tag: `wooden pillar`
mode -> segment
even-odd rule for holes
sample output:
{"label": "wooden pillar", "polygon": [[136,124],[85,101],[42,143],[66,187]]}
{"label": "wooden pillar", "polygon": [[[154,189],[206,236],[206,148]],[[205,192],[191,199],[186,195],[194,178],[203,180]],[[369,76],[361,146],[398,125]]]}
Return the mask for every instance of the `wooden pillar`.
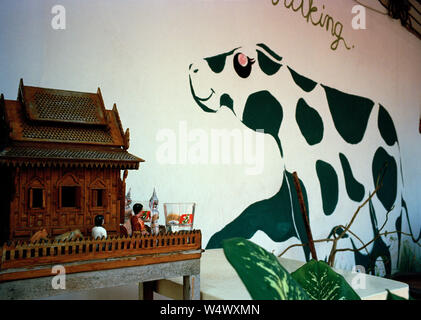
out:
{"label": "wooden pillar", "polygon": [[123,175],[123,179],[118,178],[120,183],[119,182],[120,190],[120,204],[119,208],[120,212],[120,223],[123,224],[124,224],[125,214],[125,208],[126,202],[125,204],[126,190],[126,185],[125,181],[128,175],[128,173],[127,169],[125,169]]}
{"label": "wooden pillar", "polygon": [[139,300],[153,300],[153,293],[155,290],[155,281],[149,281],[145,282],[140,282],[139,285]]}
{"label": "wooden pillar", "polygon": [[190,275],[188,276],[184,276],[183,279],[183,299],[186,300],[200,300],[200,275]]}

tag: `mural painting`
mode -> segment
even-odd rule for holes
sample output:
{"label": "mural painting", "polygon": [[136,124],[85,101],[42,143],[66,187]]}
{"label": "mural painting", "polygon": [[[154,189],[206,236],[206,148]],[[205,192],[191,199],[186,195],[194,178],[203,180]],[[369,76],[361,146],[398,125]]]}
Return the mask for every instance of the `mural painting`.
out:
{"label": "mural painting", "polygon": [[[123,123],[130,127],[133,153],[143,154],[147,161],[140,171],[129,174],[126,183],[139,200],[149,199],[151,189],[159,188],[161,202],[196,202],[198,206],[194,227],[203,230],[203,246],[220,249],[223,238],[245,237],[277,255],[293,244],[302,245],[308,242],[291,173],[298,172],[314,240],[332,238],[334,228],[348,223],[355,211],[375,189],[377,178],[382,175],[383,187],[361,210],[351,229],[359,238],[351,235],[339,241],[338,249],[358,249],[381,233],[400,230],[413,236],[397,234],[382,236],[362,250],[337,253],[335,267],[349,270],[356,265],[364,265],[367,272],[383,263],[385,273],[397,271],[404,260],[405,250],[420,249],[420,203],[419,198],[420,170],[419,125],[421,110],[418,80],[421,69],[421,47],[418,39],[389,16],[379,14],[353,1],[296,0],[234,1],[154,1],[132,1],[123,5],[113,1],[92,0],[88,2],[65,1],[59,5],[27,0],[24,5],[7,0],[2,7],[0,23],[9,35],[3,39],[1,87],[6,99],[15,99],[18,79],[23,77],[35,85],[46,88],[65,88],[87,92],[93,87],[105,88],[104,104],[109,104],[116,97]],[[306,245],[288,250],[284,257],[303,261],[311,257]],[[331,242],[316,243],[317,256],[322,261],[330,255]]]}
{"label": "mural painting", "polygon": [[[403,194],[403,182],[399,143],[393,120],[384,106],[369,99],[324,85],[304,76],[286,64],[281,56],[265,44],[261,43],[252,48],[240,47],[202,60],[189,66],[189,83],[192,96],[197,105],[205,112],[214,113],[222,107],[228,107],[244,125],[254,131],[262,129],[275,140],[284,164],[284,171],[275,174],[280,176],[280,190],[270,198],[251,204],[232,221],[213,235],[207,244],[207,248],[220,248],[222,240],[233,237],[251,238],[259,229],[278,244],[294,237],[303,243],[308,242],[292,178],[292,172],[298,172],[311,226],[326,237],[335,225],[328,227],[333,217],[346,216],[339,207],[339,199],[343,200],[353,212],[375,189],[378,179],[382,177],[383,184],[367,208],[368,213],[364,219],[372,225],[373,234],[367,239],[372,240],[379,232],[378,226],[390,212],[394,212],[394,230],[400,231],[403,217],[411,225]],[[368,254],[358,251],[354,252],[355,263],[363,266],[368,270],[373,270],[376,260],[380,257],[384,262],[386,274],[391,274],[390,246],[383,237],[379,237]],[[304,256],[309,261],[310,254],[308,246],[303,246]],[[355,250],[361,245],[351,238],[350,243]],[[305,162],[296,161],[298,157],[313,159]],[[316,226],[311,221],[317,219],[325,222]],[[309,203],[309,195],[321,200]],[[411,229],[413,242],[419,241],[420,235],[416,238]],[[398,249],[402,237],[398,236]],[[312,174],[299,174],[308,172],[310,167]],[[319,259],[327,258],[320,255]]]}

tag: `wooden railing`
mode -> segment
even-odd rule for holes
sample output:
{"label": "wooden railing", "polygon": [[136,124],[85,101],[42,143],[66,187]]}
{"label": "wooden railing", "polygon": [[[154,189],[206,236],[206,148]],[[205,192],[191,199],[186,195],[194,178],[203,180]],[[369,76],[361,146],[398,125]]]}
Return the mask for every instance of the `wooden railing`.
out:
{"label": "wooden railing", "polygon": [[112,236],[107,238],[99,239],[86,238],[82,240],[37,242],[33,243],[27,242],[12,242],[8,244],[4,244],[0,250],[1,257],[0,270],[15,268],[38,266],[73,262],[80,261],[127,257],[168,253],[201,249],[201,230],[194,230],[192,231],[182,231],[174,233],[164,233],[157,235],[134,235],[130,237],[126,236]]}

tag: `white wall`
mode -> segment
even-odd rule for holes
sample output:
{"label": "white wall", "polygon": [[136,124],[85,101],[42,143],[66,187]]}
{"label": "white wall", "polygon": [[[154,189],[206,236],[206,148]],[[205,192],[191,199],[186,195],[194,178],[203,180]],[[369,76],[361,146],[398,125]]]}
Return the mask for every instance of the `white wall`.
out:
{"label": "white wall", "polygon": [[[265,43],[282,56],[286,64],[315,81],[381,102],[388,110],[395,122],[401,149],[405,184],[405,197],[416,236],[421,225],[419,192],[421,169],[419,165],[421,136],[418,132],[418,125],[421,114],[421,94],[419,88],[419,75],[421,71],[421,41],[401,27],[399,22],[367,10],[367,30],[355,30],[351,28],[353,0],[316,1],[320,11],[323,4],[329,14],[344,25],[343,36],[354,49],[346,50],[341,44],[335,52],[329,48],[334,38],[325,30],[307,23],[301,15],[285,8],[282,1],[275,7],[270,0],[260,1],[198,1],[176,0],[135,1],[63,0],[58,3],[66,8],[66,30],[54,30],[51,26],[51,8],[58,2],[49,0],[15,1],[0,0],[0,89],[7,99],[16,99],[19,78],[28,85],[89,92],[95,92],[99,86],[108,109],[116,102],[124,128],[130,128],[131,136],[130,152],[146,160],[137,171],[130,172],[127,184],[135,200],[149,199],[155,186],[161,203],[161,224],[163,220],[162,202],[196,202],[198,206],[194,227],[202,229],[204,246],[212,235],[240,214],[246,207],[255,202],[270,197],[279,190],[282,162],[277,155],[275,142],[269,136],[265,136],[264,169],[260,175],[247,175],[244,170],[251,165],[245,163],[226,165],[161,164],[155,153],[163,142],[157,141],[157,135],[163,129],[170,129],[178,135],[181,122],[189,129],[201,129],[210,134],[212,129],[246,129],[227,108],[215,114],[208,114],[199,109],[192,99],[188,82],[188,66],[194,61],[242,46]],[[371,227],[367,225],[356,232],[366,233]],[[303,259],[297,250],[289,256]]]}

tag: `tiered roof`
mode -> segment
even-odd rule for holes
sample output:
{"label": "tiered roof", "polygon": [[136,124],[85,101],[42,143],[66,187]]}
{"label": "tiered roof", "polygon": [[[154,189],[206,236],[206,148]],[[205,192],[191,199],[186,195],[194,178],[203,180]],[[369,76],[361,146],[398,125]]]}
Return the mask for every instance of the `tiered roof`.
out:
{"label": "tiered roof", "polygon": [[5,100],[2,94],[0,100],[0,164],[16,166],[71,166],[94,167],[114,167],[122,169],[137,169],[143,160],[127,152],[129,145],[129,131],[124,132],[115,103],[112,110],[106,110],[102,97],[100,89],[95,93],[89,93],[25,86],[21,79],[17,100]]}

